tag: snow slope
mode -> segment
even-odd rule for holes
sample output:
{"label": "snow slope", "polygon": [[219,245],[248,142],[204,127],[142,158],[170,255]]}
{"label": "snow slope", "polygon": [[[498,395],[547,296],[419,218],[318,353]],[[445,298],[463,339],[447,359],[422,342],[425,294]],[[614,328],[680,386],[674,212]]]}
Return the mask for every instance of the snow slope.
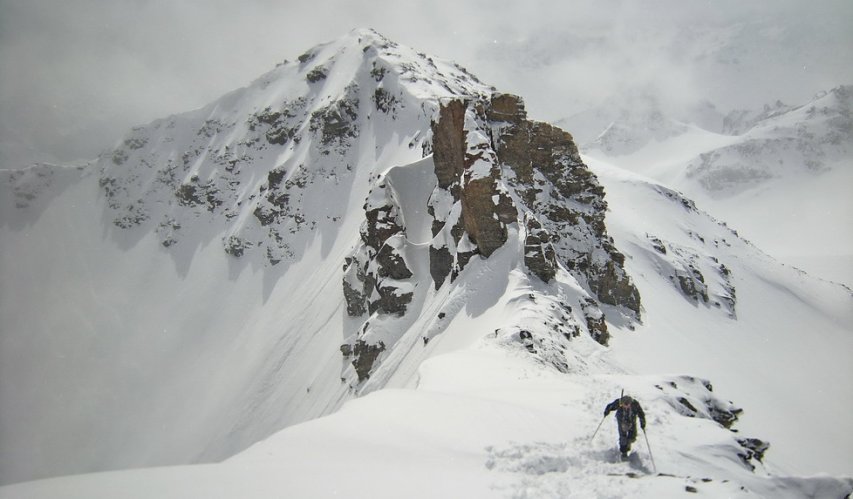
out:
{"label": "snow slope", "polygon": [[[94,497],[333,497],[344,495],[357,498],[438,497],[762,497],[843,497],[853,489],[853,480],[816,476],[804,479],[779,478],[747,470],[734,452],[738,447],[731,433],[709,420],[675,414],[669,400],[655,387],[678,382],[684,391],[703,386],[692,378],[614,375],[566,375],[545,368],[522,350],[496,346],[489,341],[480,341],[460,350],[431,358],[421,366],[416,388],[381,390],[349,403],[333,415],[291,427],[220,464],[144,469],[43,480],[0,488],[1,498]],[[615,392],[626,386],[645,401],[650,449],[639,441],[628,462],[621,462],[615,447],[615,428],[611,417],[592,440],[601,410]]]}
{"label": "snow slope", "polygon": [[[846,390],[835,389],[853,377],[853,369],[845,358],[853,344],[853,295],[848,288],[814,278],[798,270],[783,266],[702,212],[684,207],[679,196],[660,195],[668,191],[650,180],[587,158],[609,193],[611,211],[607,222],[618,244],[633,256],[627,264],[645,300],[645,320],[635,333],[618,336],[614,342],[613,359],[634,373],[688,372],[710,380],[746,408],[741,426],[746,431],[761,435],[771,442],[771,462],[786,471],[851,473],[853,442],[846,414],[853,405],[853,396]],[[664,243],[670,255],[677,249],[725,265],[736,294],[736,320],[708,308],[682,299],[659,278],[669,272],[662,254],[650,246],[650,236]],[[681,216],[673,215],[673,205],[681,206]]]}

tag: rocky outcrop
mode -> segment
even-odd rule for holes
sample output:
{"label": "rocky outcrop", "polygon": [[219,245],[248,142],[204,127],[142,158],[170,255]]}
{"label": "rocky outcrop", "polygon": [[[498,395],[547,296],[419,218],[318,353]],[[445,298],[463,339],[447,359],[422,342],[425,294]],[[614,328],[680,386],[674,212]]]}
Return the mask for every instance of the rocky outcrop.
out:
{"label": "rocky outcrop", "polygon": [[358,85],[354,82],[345,88],[343,97],[313,112],[309,121],[309,127],[311,131],[319,133],[320,149],[323,154],[329,154],[332,150],[344,155],[350,140],[358,137],[359,131],[357,122],[359,106],[358,91]]}
{"label": "rocky outcrop", "polygon": [[603,303],[622,307],[638,319],[641,307],[639,294],[624,270],[624,257],[615,247],[611,238],[607,235],[604,219],[607,206],[603,189],[593,174],[581,160],[576,146],[570,134],[551,125],[527,120],[523,104],[518,97],[501,94],[492,97],[489,115],[497,124],[494,139],[499,160],[510,168],[515,177],[510,181],[528,209],[536,214],[544,230],[548,231],[551,241],[562,264]]}
{"label": "rocky outcrop", "polygon": [[453,100],[441,106],[437,120],[433,124],[432,128],[433,138],[432,143],[433,159],[435,166],[435,173],[438,180],[438,189],[450,190],[452,186],[459,184],[465,164],[466,138],[464,131],[464,125],[467,106],[462,100]]}
{"label": "rocky outcrop", "polygon": [[[406,260],[405,249],[407,243],[405,229],[396,196],[385,178],[380,178],[376,182],[364,206],[365,219],[360,228],[360,240],[350,256],[345,259],[343,270],[343,291],[349,317],[371,317],[375,315],[395,317],[403,317],[414,296],[413,286],[410,282],[414,274]],[[386,350],[386,344],[383,340],[374,338],[369,319],[362,326],[351,341],[341,347],[345,357],[351,357],[350,362],[357,375],[359,383],[368,379],[380,353]]]}
{"label": "rocky outcrop", "polygon": [[550,233],[542,227],[541,223],[530,213],[525,215],[525,230],[526,234],[524,249],[524,262],[528,269],[542,281],[547,282],[555,277],[557,270],[557,266],[556,253],[551,242],[551,238]]}
{"label": "rocky outcrop", "polygon": [[[676,289],[689,301],[695,304],[720,309],[730,318],[736,318],[736,291],[730,269],[716,257],[709,255],[703,247],[708,246],[716,247],[729,244],[724,239],[709,241],[701,235],[691,231],[686,231],[695,247],[662,240],[655,236],[646,234],[651,250],[647,254],[654,262],[661,276],[669,280]],[[689,206],[684,209],[695,210],[695,207]]]}
{"label": "rocky outcrop", "polygon": [[344,295],[347,302],[348,315],[355,317],[370,313],[403,315],[407,304],[412,301],[413,293],[407,290],[409,286],[404,281],[412,277],[412,272],[406,261],[403,250],[406,244],[405,232],[397,203],[391,190],[383,179],[379,181],[371,192],[364,207],[366,218],[360,229],[360,241],[352,255],[345,260],[344,269]]}
{"label": "rocky outcrop", "polygon": [[357,375],[359,383],[369,379],[372,368],[381,353],[386,350],[384,343],[372,344],[359,340],[352,346],[348,344],[341,345],[341,352],[345,358],[350,358]]}
{"label": "rocky outcrop", "polygon": [[430,270],[437,289],[449,275],[452,281],[475,253],[487,258],[507,241],[507,224],[516,222],[518,217],[517,208],[503,185],[501,168],[491,144],[481,115],[472,115],[470,103],[460,100],[452,100],[441,105],[437,119],[432,126],[433,141],[432,148],[437,185],[430,199],[428,210],[433,219]]}
{"label": "rocky outcrop", "polygon": [[525,231],[525,263],[534,275],[547,282],[555,276],[558,261],[601,302],[622,308],[627,315],[639,320],[641,297],[624,270],[624,258],[606,232],[604,191],[591,171],[583,164],[570,134],[551,125],[528,120],[522,100],[517,96],[497,93],[486,99],[443,101],[432,127],[432,150],[438,184],[430,202],[430,213],[434,216],[431,270],[436,287],[440,287],[448,277],[461,270],[473,253],[486,258],[507,241],[507,225],[522,220]]}
{"label": "rocky outcrop", "polygon": [[[687,376],[675,376],[654,386],[661,392],[659,397],[666,402],[679,414],[686,417],[712,420],[723,427],[738,432],[733,428],[743,411],[731,402],[719,398],[713,391],[713,387],[708,380]],[[740,447],[737,455],[748,470],[755,470],[755,465],[752,461],[761,462],[770,444],[757,438],[738,438],[736,441]]]}

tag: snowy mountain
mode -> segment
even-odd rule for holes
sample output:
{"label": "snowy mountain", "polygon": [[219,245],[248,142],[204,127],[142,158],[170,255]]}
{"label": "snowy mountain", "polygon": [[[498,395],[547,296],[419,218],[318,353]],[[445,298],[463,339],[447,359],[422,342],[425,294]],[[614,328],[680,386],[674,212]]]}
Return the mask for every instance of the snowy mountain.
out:
{"label": "snowy mountain", "polygon": [[687,165],[685,176],[694,180],[713,196],[733,196],[743,190],[772,179],[803,172],[821,173],[831,169],[845,167],[841,163],[849,160],[853,151],[853,119],[850,114],[853,97],[853,87],[843,86],[817,96],[812,102],[794,108],[788,107],[779,102],[773,107],[768,106],[756,116],[741,112],[733,112],[725,119],[723,132],[738,136],[737,143],[717,148],[701,154]]}
{"label": "snowy mountain", "polygon": [[692,124],[704,129],[721,132],[726,118],[708,101],[688,106],[675,106],[671,103],[665,103],[653,88],[638,87],[609,97],[598,105],[576,114],[556,121],[555,124],[573,131],[573,135],[580,144],[584,151],[600,151],[600,154],[615,157],[633,154],[649,145],[678,137],[688,132]]}
{"label": "snowy mountain", "polygon": [[[853,206],[844,187],[853,181],[851,129],[851,92],[849,86],[841,86],[819,94],[807,104],[791,107],[778,101],[757,111],[735,110],[723,115],[711,108],[674,116],[652,98],[624,97],[629,102],[618,105],[611,103],[561,121],[562,126],[586,127],[588,140],[583,149],[590,155],[654,178],[686,194],[719,218],[724,219],[742,234],[782,261],[798,266],[818,276],[848,285],[853,284],[853,231],[842,229],[853,224]],[[791,238],[789,227],[794,224],[803,237]]]}
{"label": "snowy mountain", "polygon": [[[675,191],[579,154],[571,134],[528,118],[521,98],[491,89],[461,68],[396,44],[370,30],[357,30],[336,41],[319,46],[205,107],[138,127],[94,163],[70,168],[45,164],[3,173],[0,383],[0,471],[4,483],[78,472],[223,461],[212,464],[58,478],[0,488],[0,497],[135,495],[141,496],[330,495],[342,489],[357,497],[552,495],[573,487],[591,494],[614,487],[626,494],[730,493],[742,497],[851,492],[851,479],[790,477],[819,471],[850,475],[850,396],[814,389],[849,379],[853,295],[844,288],[783,267]],[[589,443],[604,406],[624,388],[646,406],[655,461],[639,440],[627,464],[612,455],[612,431]],[[444,483],[424,482],[424,468],[453,477]],[[364,483],[365,473],[396,478]]]}

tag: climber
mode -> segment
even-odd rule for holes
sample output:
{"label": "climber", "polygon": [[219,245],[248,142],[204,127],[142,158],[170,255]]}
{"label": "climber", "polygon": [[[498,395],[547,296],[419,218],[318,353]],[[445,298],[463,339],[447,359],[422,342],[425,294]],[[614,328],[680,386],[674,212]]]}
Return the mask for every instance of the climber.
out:
{"label": "climber", "polygon": [[645,415],[638,401],[629,396],[624,395],[607,405],[604,412],[605,417],[611,412],[615,410],[619,434],[619,447],[623,459],[627,458],[631,445],[636,439],[637,434],[636,419],[639,418],[641,428],[645,431]]}

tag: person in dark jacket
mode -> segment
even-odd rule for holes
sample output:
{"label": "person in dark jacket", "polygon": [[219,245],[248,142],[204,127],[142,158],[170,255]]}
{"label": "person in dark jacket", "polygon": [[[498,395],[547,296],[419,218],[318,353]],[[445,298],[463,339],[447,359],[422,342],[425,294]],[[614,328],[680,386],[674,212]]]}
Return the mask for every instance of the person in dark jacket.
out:
{"label": "person in dark jacket", "polygon": [[615,400],[606,406],[604,413],[605,418],[611,412],[615,410],[619,434],[619,446],[622,457],[626,458],[630,450],[631,444],[636,440],[637,434],[636,421],[639,417],[641,429],[645,430],[645,415],[638,401],[629,396],[625,395]]}

